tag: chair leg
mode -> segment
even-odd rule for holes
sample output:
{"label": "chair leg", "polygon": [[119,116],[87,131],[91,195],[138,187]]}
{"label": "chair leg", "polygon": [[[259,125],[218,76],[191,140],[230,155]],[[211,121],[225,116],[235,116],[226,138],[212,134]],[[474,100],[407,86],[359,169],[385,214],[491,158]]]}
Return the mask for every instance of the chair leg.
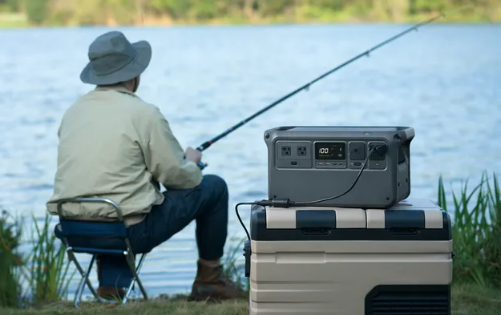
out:
{"label": "chair leg", "polygon": [[95,297],[98,298],[97,294],[94,289],[88,278],[92,269],[95,259],[95,255],[92,255],[91,262],[90,262],[86,272],[84,273],[83,269],[82,268],[72,253],[73,259],[77,268],[80,272],[82,276],[82,279],[76,293],[74,301],[75,307],[78,308],[78,305],[81,299],[85,285],[86,283]]}
{"label": "chair leg", "polygon": [[[75,263],[76,267],[80,274],[82,278],[81,282],[84,281],[85,277],[85,273],[84,273],[83,269],[79,263],[71,249],[72,248],[68,248],[67,253],[68,251],[69,260],[73,261]],[[86,279],[86,282],[91,292],[97,300],[98,298],[99,300],[97,293],[90,282],[90,280]],[[91,268],[95,258],[95,256],[94,255],[91,261],[91,264],[89,268]]]}
{"label": "chair leg", "polygon": [[82,278],[81,279],[77,289],[77,292],[74,299],[75,306],[77,306],[80,301],[83,292],[83,288],[86,283],[94,297],[98,302],[105,303],[116,303],[116,301],[108,301],[98,296],[98,295],[92,284],[88,278],[92,270],[93,264],[97,256],[93,255],[87,272],[84,271],[71,250],[68,251],[69,259],[74,262]]}
{"label": "chair leg", "polygon": [[145,300],[149,300],[146,292],[139,277],[139,274],[143,264],[146,254],[142,254],[142,255],[139,261],[137,268],[135,267],[134,258],[131,254],[127,254],[126,257],[128,263],[134,278],[133,279],[122,302],[124,304],[126,303],[131,291],[134,286],[134,285],[137,281],[137,283]]}
{"label": "chair leg", "polygon": [[82,286],[84,286],[85,280],[84,274],[82,272],[81,274],[81,278],[77,287],[77,289],[75,293],[75,295],[73,300],[75,307],[79,307],[78,306],[79,301],[77,301],[79,294],[80,291]]}

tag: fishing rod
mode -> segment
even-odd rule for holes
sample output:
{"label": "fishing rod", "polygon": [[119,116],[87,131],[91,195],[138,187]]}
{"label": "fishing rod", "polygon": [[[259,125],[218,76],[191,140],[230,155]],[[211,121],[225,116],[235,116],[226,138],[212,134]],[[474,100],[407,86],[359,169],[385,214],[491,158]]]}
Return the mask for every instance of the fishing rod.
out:
{"label": "fishing rod", "polygon": [[[447,15],[443,13],[427,20],[419,23],[396,35],[371,48],[343,63],[293,91],[253,114],[247,118],[241,121],[215,137],[205,142],[198,147],[197,150],[204,151],[212,145],[232,132],[241,127],[253,119],[279,104],[303,90],[309,91],[308,90],[310,86],[331,74],[364,56],[370,57],[370,53],[406,34],[414,30],[415,32],[420,27],[431,23]],[[208,164],[199,161],[198,166],[202,171]],[[473,5],[468,5],[453,11],[459,11],[471,6]]]}

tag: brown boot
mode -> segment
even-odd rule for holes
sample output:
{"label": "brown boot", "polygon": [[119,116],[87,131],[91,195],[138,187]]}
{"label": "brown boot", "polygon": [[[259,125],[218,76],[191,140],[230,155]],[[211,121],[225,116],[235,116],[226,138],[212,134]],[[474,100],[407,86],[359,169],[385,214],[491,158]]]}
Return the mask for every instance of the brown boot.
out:
{"label": "brown boot", "polygon": [[[102,298],[104,299],[113,300],[118,299],[122,300],[125,296],[125,290],[122,288],[117,288],[110,286],[99,286],[97,290],[97,295]],[[98,280],[100,284],[101,281],[101,266],[99,256],[98,256],[96,260],[97,270]]]}
{"label": "brown boot", "polygon": [[197,275],[192,287],[192,291],[187,301],[218,301],[245,298],[246,294],[235,282],[224,274],[222,265],[213,267],[204,265],[199,260],[198,265]]}
{"label": "brown boot", "polygon": [[125,290],[122,288],[117,288],[110,286],[99,286],[97,290],[97,295],[103,299],[112,300],[120,299],[121,300],[124,298],[125,294]]}

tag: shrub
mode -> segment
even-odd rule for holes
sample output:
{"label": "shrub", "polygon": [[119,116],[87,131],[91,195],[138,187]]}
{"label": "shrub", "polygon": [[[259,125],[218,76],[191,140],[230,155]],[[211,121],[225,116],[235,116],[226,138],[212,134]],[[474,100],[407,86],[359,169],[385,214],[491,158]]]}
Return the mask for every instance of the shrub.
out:
{"label": "shrub", "polygon": [[2,211],[0,218],[0,300],[0,307],[14,307],[18,305],[18,297],[20,293],[19,271],[19,267],[22,263],[21,258],[16,252],[16,251],[20,244],[21,236],[21,225],[20,221],[13,218],[5,211]]}

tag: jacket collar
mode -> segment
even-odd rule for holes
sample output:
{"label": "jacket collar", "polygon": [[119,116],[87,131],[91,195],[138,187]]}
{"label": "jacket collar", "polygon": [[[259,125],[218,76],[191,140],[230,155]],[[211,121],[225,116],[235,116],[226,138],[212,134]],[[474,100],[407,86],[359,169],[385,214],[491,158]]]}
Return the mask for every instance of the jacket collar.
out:
{"label": "jacket collar", "polygon": [[139,97],[136,94],[129,90],[124,87],[123,85],[119,84],[118,85],[108,86],[97,86],[95,89],[95,91],[107,91],[109,90],[118,92],[128,94],[135,97]]}

